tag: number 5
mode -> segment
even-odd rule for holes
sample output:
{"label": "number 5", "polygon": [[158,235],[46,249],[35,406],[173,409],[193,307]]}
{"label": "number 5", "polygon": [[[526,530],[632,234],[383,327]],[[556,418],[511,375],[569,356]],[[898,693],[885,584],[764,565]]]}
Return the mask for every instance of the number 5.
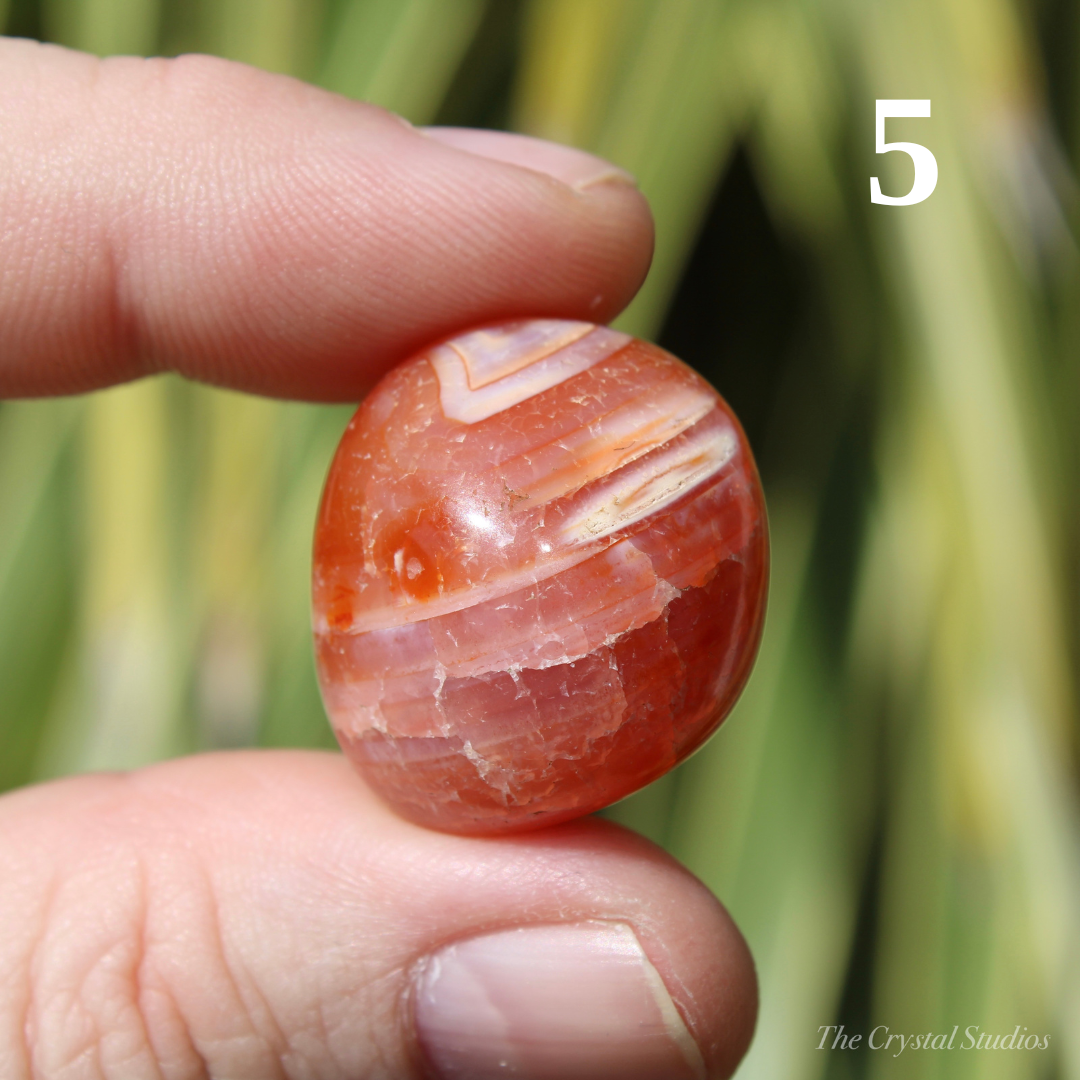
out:
{"label": "number 5", "polygon": [[934,190],[938,179],[938,165],[932,152],[920,144],[904,142],[885,143],[885,119],[891,117],[931,117],[931,101],[927,99],[877,99],[876,104],[876,153],[881,154],[894,151],[906,152],[912,159],[915,169],[915,176],[913,186],[907,195],[896,197],[882,195],[878,177],[871,177],[871,203],[897,206],[917,204],[927,199]]}

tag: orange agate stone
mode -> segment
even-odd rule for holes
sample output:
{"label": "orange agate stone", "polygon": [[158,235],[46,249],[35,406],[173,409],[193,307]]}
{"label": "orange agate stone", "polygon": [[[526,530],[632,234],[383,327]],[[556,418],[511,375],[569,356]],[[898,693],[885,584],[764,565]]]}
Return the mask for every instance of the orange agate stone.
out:
{"label": "orange agate stone", "polygon": [[342,748],[373,788],[402,815],[427,826],[461,833],[496,834],[557,823],[598,809],[656,779],[701,745],[728,713],[746,680],[761,636],[769,550],[762,493],[745,435],[723,399],[696,373],[657,346],[581,321],[532,320],[489,326],[428,348],[389,373],[363,403],[343,435],[323,494],[315,541],[313,584],[317,665],[323,698]]}

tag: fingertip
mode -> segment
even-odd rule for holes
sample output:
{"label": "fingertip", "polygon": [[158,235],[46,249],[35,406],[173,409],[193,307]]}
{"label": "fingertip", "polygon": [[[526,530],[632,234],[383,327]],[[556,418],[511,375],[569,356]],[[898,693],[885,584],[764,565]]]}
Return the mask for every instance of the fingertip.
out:
{"label": "fingertip", "polygon": [[[511,312],[507,314],[531,314],[581,318],[605,324],[623,310],[638,291],[649,270],[654,250],[654,223],[649,203],[638,187],[634,175],[610,161],[577,148],[513,132],[451,127],[416,128],[417,133],[452,150],[544,175],[571,189],[577,197],[576,202],[600,234],[600,243],[607,247],[604,273],[590,273],[600,287],[590,293],[582,289],[576,294],[573,307],[558,311]],[[570,264],[568,277],[578,268]]]}
{"label": "fingertip", "polygon": [[722,1079],[733,1075],[750,1046],[757,1023],[759,999],[756,965],[746,940],[721,900],[699,879],[662,848],[642,836],[604,819],[590,818],[561,827],[571,831],[581,826],[593,833],[587,840],[613,860],[615,879],[624,879],[623,887],[648,899],[632,923],[648,958],[660,976],[702,1056],[707,1077]]}
{"label": "fingertip", "polygon": [[[308,888],[321,896],[328,927],[365,907],[383,945],[401,954],[400,968],[411,971],[413,1004],[429,993],[427,1018],[410,1014],[408,1021],[429,1026],[415,1034],[427,1054],[440,1054],[450,1076],[452,1063],[473,1060],[463,1075],[479,1080],[483,1062],[498,1061],[502,1046],[494,1036],[503,1004],[522,1034],[559,1021],[566,1036],[568,1016],[558,1000],[558,986],[591,982],[594,997],[609,987],[612,1002],[624,999],[611,971],[622,971],[639,990],[636,1016],[653,1023],[655,1037],[639,1046],[642,1062],[679,1058],[694,1077],[693,1054],[686,1054],[686,1037],[697,1047],[707,1077],[731,1076],[752,1041],[759,1006],[755,965],[745,939],[721,902],[704,884],[658,845],[611,821],[593,816],[523,835],[480,838],[431,831],[397,816],[378,798],[340,755],[293,751],[258,751],[211,755],[171,762],[141,774],[159,802],[166,791],[200,789],[200,798],[219,807],[225,833],[241,835],[240,822],[256,820],[275,837],[274,850],[285,865],[300,858],[334,870],[310,879]],[[470,1046],[455,1042],[456,988],[477,977],[503,998],[493,1012],[476,1007]],[[552,956],[547,987],[531,998],[509,988],[530,956]],[[633,1076],[628,1062],[600,1039],[586,1077],[603,1078],[598,1060],[618,1062],[620,1080]],[[449,958],[448,947],[474,942],[454,957],[461,970],[435,987],[431,971]],[[568,976],[577,953],[594,956],[596,966]],[[363,901],[350,892],[357,881],[372,891]],[[590,1029],[604,1029],[605,1019],[594,1009]],[[229,856],[230,864],[252,857],[246,848]],[[658,978],[671,1004],[666,1004],[650,974]],[[581,1002],[580,1019],[586,1020],[587,994]],[[621,1031],[626,1016],[610,1020]],[[324,935],[346,932],[344,923]]]}

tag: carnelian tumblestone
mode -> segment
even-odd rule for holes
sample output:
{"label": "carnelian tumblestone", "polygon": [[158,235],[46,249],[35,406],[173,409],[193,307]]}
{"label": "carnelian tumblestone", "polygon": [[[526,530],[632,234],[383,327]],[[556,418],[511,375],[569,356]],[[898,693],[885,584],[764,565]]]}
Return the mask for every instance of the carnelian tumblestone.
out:
{"label": "carnelian tumblestone", "polygon": [[490,835],[556,823],[599,809],[664,774],[703,742],[728,713],[748,676],[762,630],[768,558],[764,503],[753,459],[739,424],[720,395],[686,365],[652,344],[589,323],[535,320],[489,326],[431,347],[391,371],[362,404],[342,438],[327,481],[316,529],[313,582],[317,667],[325,704],[342,748],[373,788],[406,817],[437,829]]}

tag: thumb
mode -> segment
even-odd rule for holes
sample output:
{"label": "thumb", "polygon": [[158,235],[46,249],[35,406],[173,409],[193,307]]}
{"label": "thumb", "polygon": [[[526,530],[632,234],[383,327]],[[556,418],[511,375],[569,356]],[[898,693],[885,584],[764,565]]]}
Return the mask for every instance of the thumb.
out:
{"label": "thumb", "polygon": [[373,799],[339,755],[250,751],[176,761],[128,775],[82,777],[16,793],[0,800],[0,920],[0,1075],[7,1077],[305,1077],[540,1077],[564,1080],[729,1076],[750,1039],[756,1003],[753,967],[738,931],[704,887],[650,843],[601,821],[585,821],[516,839],[480,840],[431,833],[398,819]]}

